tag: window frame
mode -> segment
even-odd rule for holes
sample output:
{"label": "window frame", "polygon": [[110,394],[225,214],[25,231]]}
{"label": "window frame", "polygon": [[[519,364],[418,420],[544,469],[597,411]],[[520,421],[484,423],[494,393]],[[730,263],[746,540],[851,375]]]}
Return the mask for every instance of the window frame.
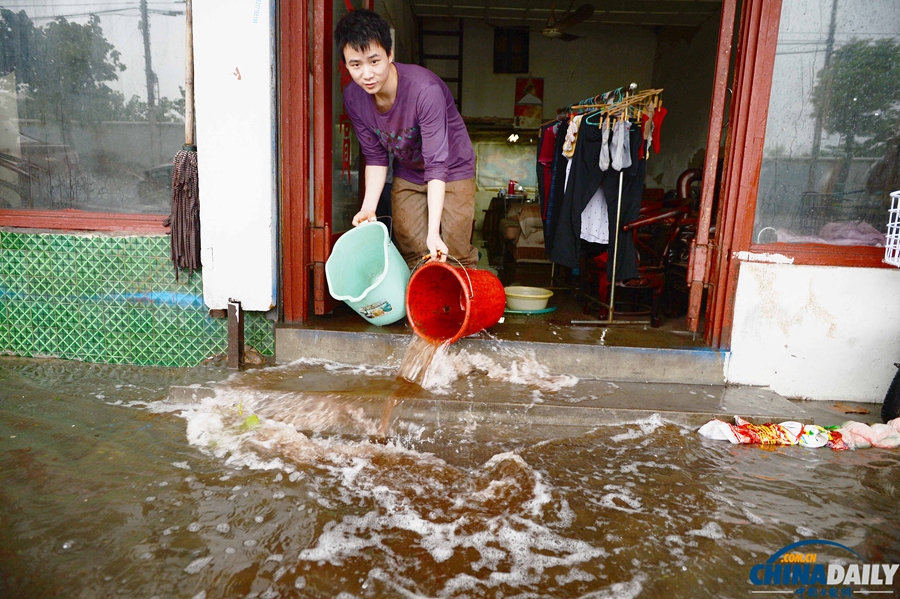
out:
{"label": "window frame", "polygon": [[99,212],[92,212],[74,209],[48,210],[37,210],[18,209],[14,210],[0,210],[0,228],[33,229],[57,231],[82,231],[133,234],[168,234],[170,229],[162,224],[169,215],[163,214],[142,214]]}
{"label": "window frame", "polygon": [[[894,268],[883,261],[885,252],[885,247],[874,246],[776,242],[767,244],[753,243],[753,233],[756,222],[757,206],[759,199],[759,178],[762,167],[762,146],[765,142],[766,122],[755,125],[763,131],[757,165],[755,164],[755,177],[752,193],[752,201],[748,202],[744,209],[748,217],[741,228],[741,238],[747,240],[742,245],[753,253],[762,253],[777,254],[790,259],[792,264],[799,265],[875,268]],[[764,11],[762,29],[771,31],[774,35],[762,35],[757,40],[757,50],[767,55],[768,62],[761,69],[767,79],[766,84],[769,90],[765,101],[768,103],[774,74],[775,52],[778,44],[782,4],[793,0],[778,0],[778,12],[767,19]],[[760,4],[764,0],[751,0]],[[885,222],[889,216],[885,213]]]}
{"label": "window frame", "polygon": [[792,264],[799,265],[830,266],[843,267],[895,268],[883,261],[886,248],[875,246],[842,245],[803,243],[773,243],[771,244],[751,244],[749,252],[758,253],[777,254],[792,259]]}

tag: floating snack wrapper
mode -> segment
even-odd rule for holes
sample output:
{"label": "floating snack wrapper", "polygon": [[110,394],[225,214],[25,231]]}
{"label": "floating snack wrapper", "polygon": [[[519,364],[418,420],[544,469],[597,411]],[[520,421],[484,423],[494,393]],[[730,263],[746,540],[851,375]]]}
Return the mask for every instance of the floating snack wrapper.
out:
{"label": "floating snack wrapper", "polygon": [[800,445],[806,447],[829,447],[836,450],[845,450],[849,448],[839,431],[826,429],[816,425],[806,425],[793,421],[778,423],[753,424],[736,415],[734,425],[714,418],[702,426],[698,431],[701,436],[716,440],[727,440],[734,444],[787,445]]}

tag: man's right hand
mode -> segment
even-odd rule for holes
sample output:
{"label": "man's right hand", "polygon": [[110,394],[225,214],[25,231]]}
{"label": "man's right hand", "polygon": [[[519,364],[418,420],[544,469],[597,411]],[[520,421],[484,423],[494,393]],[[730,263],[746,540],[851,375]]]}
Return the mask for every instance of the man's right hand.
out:
{"label": "man's right hand", "polygon": [[376,214],[373,212],[365,210],[361,210],[352,218],[352,225],[355,227],[365,222],[370,222],[376,220]]}

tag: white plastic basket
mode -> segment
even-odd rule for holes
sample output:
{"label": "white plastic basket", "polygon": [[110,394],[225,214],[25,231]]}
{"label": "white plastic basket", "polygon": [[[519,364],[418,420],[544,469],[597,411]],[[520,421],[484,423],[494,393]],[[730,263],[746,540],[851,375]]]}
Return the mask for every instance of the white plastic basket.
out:
{"label": "white plastic basket", "polygon": [[885,255],[884,262],[896,266],[900,267],[900,191],[891,192],[892,203],[889,213],[886,236]]}

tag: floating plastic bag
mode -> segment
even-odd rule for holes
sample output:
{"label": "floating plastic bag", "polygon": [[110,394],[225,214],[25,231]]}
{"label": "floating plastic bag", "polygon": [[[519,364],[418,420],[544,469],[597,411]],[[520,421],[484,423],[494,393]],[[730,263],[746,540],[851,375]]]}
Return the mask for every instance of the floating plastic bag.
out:
{"label": "floating plastic bag", "polygon": [[836,450],[845,450],[850,448],[838,430],[829,430],[816,425],[806,425],[793,421],[778,423],[752,424],[736,415],[734,425],[718,419],[713,419],[702,426],[698,431],[701,436],[716,440],[727,440],[734,444],[785,445],[799,445],[812,448],[826,446]]}
{"label": "floating plastic bag", "polygon": [[900,447],[900,417],[885,424],[880,423],[869,425],[860,422],[852,421],[844,422],[839,429],[844,435],[849,436],[856,448],[866,448],[871,446],[881,448],[895,448]]}

